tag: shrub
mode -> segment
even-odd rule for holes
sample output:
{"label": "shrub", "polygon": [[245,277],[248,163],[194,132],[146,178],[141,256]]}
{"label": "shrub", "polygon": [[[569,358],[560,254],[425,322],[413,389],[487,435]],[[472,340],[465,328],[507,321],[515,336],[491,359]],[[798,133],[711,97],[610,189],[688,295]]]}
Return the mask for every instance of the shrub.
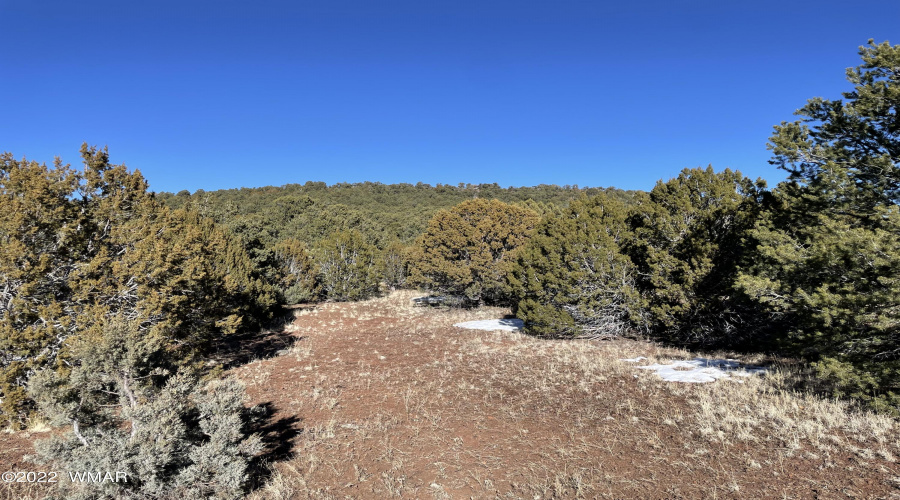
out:
{"label": "shrub", "polygon": [[291,238],[278,243],[275,247],[275,254],[281,264],[282,277],[280,283],[284,299],[287,304],[294,304],[311,301],[318,299],[320,288],[314,262],[305,244],[301,241]]}
{"label": "shrub", "polygon": [[362,300],[378,294],[381,278],[377,250],[359,231],[342,231],[331,235],[320,242],[318,246],[316,260],[323,291],[328,300],[341,301]]}
{"label": "shrub", "polygon": [[137,327],[145,335],[164,339],[172,357],[184,361],[209,347],[213,339],[267,318],[275,299],[272,288],[261,282],[240,242],[220,226],[190,210],[169,210],[157,202],[140,174],[109,163],[108,152],[83,145],[84,172],[79,173],[57,162],[52,169],[34,162],[17,161],[8,154],[0,156],[0,268],[0,409],[8,421],[20,421],[29,411],[24,388],[35,371],[62,364],[68,356],[66,346],[71,337],[95,335],[109,317],[142,318]]}
{"label": "shrub", "polygon": [[743,243],[758,216],[765,183],[761,180],[755,182],[730,169],[717,173],[710,166],[706,169],[684,169],[678,177],[665,182],[660,181],[637,206],[631,219],[634,235],[625,250],[637,267],[637,285],[644,297],[647,316],[656,335],[667,340],[703,344],[734,344],[746,340],[755,330],[748,323],[753,317],[752,310],[735,291],[734,286],[739,266],[747,261],[747,248]]}
{"label": "shrub", "polygon": [[403,288],[407,284],[407,280],[409,275],[410,255],[409,248],[401,242],[394,240],[382,251],[382,259],[384,279],[387,286],[393,289]]}
{"label": "shrub", "polygon": [[40,370],[32,379],[28,391],[54,425],[68,425],[69,430],[36,443],[37,456],[31,459],[63,471],[109,471],[126,473],[128,481],[91,483],[71,482],[66,478],[57,484],[65,498],[162,498],[177,495],[192,498],[239,498],[247,478],[246,471],[250,458],[261,450],[260,440],[244,431],[243,384],[232,378],[201,384],[198,378],[183,371],[169,377],[164,344],[158,339],[141,335],[134,321],[118,318],[106,324],[98,337],[79,339],[72,347],[74,365],[66,376],[49,369]]}
{"label": "shrub", "polygon": [[626,206],[621,202],[601,195],[575,201],[559,215],[544,219],[538,226],[529,241],[517,255],[509,279],[516,301],[515,314],[526,323],[526,330],[540,335],[611,337],[642,326],[640,296],[635,287],[635,269],[629,258],[621,253],[620,246],[629,235]]}

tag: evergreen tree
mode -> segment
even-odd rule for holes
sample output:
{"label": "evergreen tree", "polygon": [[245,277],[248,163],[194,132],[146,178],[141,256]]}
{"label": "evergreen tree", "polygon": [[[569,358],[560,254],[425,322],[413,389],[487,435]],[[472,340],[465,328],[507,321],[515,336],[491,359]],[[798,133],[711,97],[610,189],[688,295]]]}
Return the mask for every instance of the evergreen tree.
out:
{"label": "evergreen tree", "polygon": [[170,208],[182,208],[189,205],[234,230],[233,221],[248,218],[239,233],[259,233],[263,247],[270,249],[279,241],[288,238],[296,238],[312,246],[335,231],[355,229],[364,233],[368,240],[383,250],[393,240],[409,243],[423,233],[429,221],[439,209],[446,209],[473,197],[496,198],[507,203],[520,204],[543,215],[564,206],[580,195],[592,196],[603,193],[628,203],[635,193],[611,188],[584,188],[549,185],[502,188],[495,184],[462,184],[458,186],[417,184],[341,183],[330,186],[320,182],[308,182],[304,184],[290,184],[278,187],[245,188],[196,193],[192,195],[165,193],[157,194]]}
{"label": "evergreen tree", "polygon": [[320,286],[312,257],[305,243],[297,239],[289,238],[275,245],[275,253],[282,266],[283,275],[281,287],[284,291],[284,298],[287,304],[294,304],[311,301],[318,298],[320,291]]}
{"label": "evergreen tree", "polygon": [[506,279],[517,250],[523,245],[539,220],[538,214],[529,209],[509,204],[496,200],[474,199],[463,202],[448,210],[439,211],[430,222],[425,233],[418,241],[411,262],[411,281],[416,285],[440,292],[464,297],[473,303],[497,303],[506,299],[509,290]]}
{"label": "evergreen tree", "polygon": [[107,151],[83,146],[84,172],[80,174],[57,162],[53,169],[4,155],[0,186],[0,284],[5,289],[0,313],[0,409],[8,420],[20,420],[28,411],[24,390],[32,373],[45,367],[64,367],[76,362],[68,348],[79,338],[95,337],[110,318],[119,317],[134,321],[143,335],[163,341],[171,357],[185,363],[208,347],[214,339],[265,318],[274,304],[274,292],[256,276],[252,264],[238,240],[212,221],[192,211],[165,209],[147,190],[147,184],[138,172],[129,172],[124,165],[110,165]]}
{"label": "evergreen tree", "polygon": [[359,231],[341,231],[320,242],[317,248],[316,261],[323,292],[328,300],[345,301],[362,300],[377,295],[382,277],[377,250]]}
{"label": "evergreen tree", "polygon": [[739,265],[744,263],[746,256],[743,240],[758,216],[765,184],[760,179],[755,183],[730,169],[717,173],[710,168],[684,169],[679,176],[667,182],[659,181],[652,191],[636,205],[631,221],[634,235],[625,250],[637,267],[639,277],[637,284],[645,298],[645,305],[652,329],[657,336],[673,341],[706,344],[732,344],[746,339],[755,330],[747,323],[751,318],[750,310],[733,292]]}
{"label": "evergreen tree", "polygon": [[403,288],[406,284],[409,273],[409,248],[398,240],[394,240],[382,251],[383,269],[384,278],[387,286],[393,289]]}
{"label": "evergreen tree", "polygon": [[636,271],[630,259],[621,252],[621,246],[631,233],[627,223],[628,212],[624,204],[604,195],[576,200],[562,213],[542,220],[527,243],[517,255],[509,279],[516,301],[515,314],[525,322],[528,332],[551,336],[572,336],[613,337],[643,326],[640,294],[635,287]]}
{"label": "evergreen tree", "polygon": [[37,162],[16,161],[10,153],[4,153],[0,158],[0,404],[0,413],[9,420],[17,420],[27,414],[25,385],[34,365],[51,362],[55,359],[65,340],[76,328],[72,302],[67,300],[71,293],[69,276],[73,271],[86,242],[82,228],[85,217],[73,201],[80,179],[76,172],[56,161],[52,170]]}
{"label": "evergreen tree", "polygon": [[254,275],[252,263],[236,239],[212,221],[193,211],[170,211],[156,202],[146,190],[147,186],[140,174],[128,172],[124,165],[109,165],[107,152],[84,148],[86,169],[82,203],[90,215],[88,247],[77,270],[71,275],[74,302],[79,304],[78,327],[85,334],[108,317],[121,316],[131,320],[141,318],[140,329],[148,334],[162,337],[183,356],[200,349],[216,336],[234,332],[247,320],[249,326],[275,304],[274,292]]}
{"label": "evergreen tree", "polygon": [[798,113],[804,119],[776,126],[770,145],[774,153],[772,163],[789,172],[789,178],[775,189],[773,202],[753,233],[759,251],[756,263],[742,274],[739,281],[742,291],[765,308],[778,333],[782,346],[817,363],[820,373],[834,384],[840,394],[851,395],[886,409],[900,407],[900,216],[897,205],[900,197],[900,46],[870,42],[859,49],[863,64],[846,72],[854,90],[843,94],[844,100],[811,99]]}
{"label": "evergreen tree", "polygon": [[825,211],[835,215],[845,215],[859,219],[865,223],[877,223],[881,218],[880,208],[900,203],[900,171],[896,162],[900,154],[900,124],[897,113],[900,102],[900,46],[891,46],[887,41],[877,45],[870,39],[867,46],[860,47],[861,65],[847,70],[847,80],[855,86],[852,91],[843,93],[844,100],[811,99],[796,113],[804,119],[777,125],[769,147],[775,155],[771,162],[790,173],[788,181],[780,190],[791,189],[790,197],[803,201],[802,211],[809,213]]}
{"label": "evergreen tree", "polygon": [[177,495],[193,498],[240,498],[247,479],[247,468],[250,458],[261,450],[259,437],[246,434],[243,385],[232,378],[201,384],[196,376],[183,372],[170,376],[167,368],[173,368],[162,339],[142,334],[136,321],[115,317],[106,321],[97,336],[76,338],[71,344],[72,358],[78,360],[65,374],[48,368],[40,369],[31,381],[29,392],[53,424],[69,427],[67,432],[37,442],[35,461],[66,471],[112,471],[125,473],[127,481],[88,483],[61,481],[56,485],[65,498],[170,498]]}

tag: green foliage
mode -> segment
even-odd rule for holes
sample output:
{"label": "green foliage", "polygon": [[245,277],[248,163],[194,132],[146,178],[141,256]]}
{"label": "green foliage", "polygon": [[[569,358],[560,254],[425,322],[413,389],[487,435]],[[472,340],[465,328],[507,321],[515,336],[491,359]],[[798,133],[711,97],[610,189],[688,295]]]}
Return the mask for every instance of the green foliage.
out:
{"label": "green foliage", "polygon": [[406,285],[409,274],[410,256],[410,248],[399,241],[395,240],[386,246],[382,253],[382,266],[385,283],[391,290],[402,288]]}
{"label": "green foliage", "polygon": [[463,296],[473,303],[489,302],[496,303],[505,299],[509,292],[506,277],[517,251],[526,241],[528,236],[539,220],[539,216],[532,210],[504,203],[497,200],[474,199],[463,202],[448,210],[439,211],[430,222],[425,233],[418,241],[411,260],[410,281],[416,285],[447,294]]}
{"label": "green foliage", "polygon": [[625,332],[650,330],[657,337],[672,341],[708,344],[735,344],[753,334],[751,304],[733,290],[738,268],[748,257],[743,241],[758,216],[764,185],[761,181],[754,182],[731,170],[717,173],[709,169],[685,169],[676,179],[660,183],[647,195],[636,196],[631,209],[615,199],[600,197],[574,202],[560,215],[546,218],[520,257],[510,277],[518,296],[517,314],[536,334],[614,336]]}
{"label": "green foliage", "polygon": [[78,206],[71,201],[80,182],[76,173],[56,160],[52,170],[37,162],[17,161],[8,152],[0,156],[0,403],[0,411],[9,420],[23,415],[25,398],[24,387],[33,365],[51,362],[60,350],[62,342],[75,328],[75,318],[65,300],[71,293],[68,275],[73,271],[78,249],[85,245],[85,236],[78,228],[85,220]]}
{"label": "green foliage", "polygon": [[562,213],[542,220],[527,243],[517,255],[509,279],[516,303],[515,314],[525,322],[527,331],[541,335],[611,337],[642,326],[640,295],[635,287],[636,271],[630,259],[621,253],[621,244],[632,234],[627,222],[628,211],[623,203],[603,195],[576,200]]}
{"label": "green foliage", "polygon": [[308,182],[277,187],[245,188],[198,193],[188,196],[161,193],[157,196],[173,209],[190,205],[219,222],[229,226],[244,218],[255,216],[254,223],[245,225],[251,230],[273,236],[270,245],[287,238],[296,238],[312,246],[332,232],[353,229],[363,232],[369,240],[382,249],[395,239],[408,244],[423,233],[429,221],[438,210],[449,208],[473,197],[499,200],[509,203],[520,203],[543,214],[565,205],[571,200],[583,195],[591,196],[603,193],[626,202],[635,194],[613,188],[581,188],[574,186],[541,185],[532,187],[512,187],[504,189],[495,184],[428,185],[423,183],[387,185],[375,182],[351,184],[341,183],[329,186],[321,182]]}
{"label": "green foliage", "polygon": [[731,170],[716,173],[709,167],[683,170],[679,176],[665,183],[660,181],[643,201],[636,206],[631,222],[635,235],[626,251],[638,268],[638,286],[645,298],[648,317],[653,330],[658,336],[671,340],[704,344],[733,343],[752,331],[745,322],[749,320],[749,312],[733,291],[738,267],[746,258],[745,246],[741,243],[758,216],[764,185],[763,181],[754,182]]}
{"label": "green foliage", "polygon": [[123,317],[136,322],[143,335],[162,340],[173,358],[187,362],[191,356],[205,349],[214,338],[265,318],[275,299],[273,291],[255,276],[254,269],[240,242],[212,221],[192,211],[169,210],[154,200],[140,174],[109,163],[107,151],[82,146],[85,169],[80,174],[57,162],[52,170],[33,162],[14,160],[10,154],[3,155],[0,170],[0,306],[0,409],[8,420],[20,419],[28,410],[23,390],[31,373],[44,367],[62,366],[69,357],[70,338],[94,336],[110,317]]}
{"label": "green foliage", "polygon": [[[887,395],[898,392],[900,315],[900,211],[896,205],[875,209],[878,221],[827,211],[812,213],[803,211],[803,201],[790,195],[794,186],[776,189],[777,200],[752,234],[758,243],[758,258],[738,279],[741,289],[764,308],[769,320],[779,333],[778,340],[781,348],[813,360],[828,357],[841,364],[853,377],[834,377],[835,370],[823,371],[836,381],[838,393],[877,404],[887,403],[895,405],[900,401]],[[859,383],[854,388],[849,385],[854,380]]]}
{"label": "green foliage", "polygon": [[[564,212],[564,207],[552,203],[542,202],[538,202],[532,199],[529,199],[522,202],[516,202],[515,205],[532,210],[542,218],[560,215]],[[624,204],[625,202],[620,198],[604,192],[595,196],[605,196],[610,199],[615,199]],[[582,194],[582,198],[587,196]]]}
{"label": "green foliage", "polygon": [[790,178],[775,189],[773,202],[752,233],[759,252],[756,261],[739,278],[740,289],[764,308],[772,325],[777,325],[781,347],[819,361],[820,372],[835,382],[840,393],[896,408],[900,367],[900,217],[897,204],[900,199],[900,144],[896,111],[900,108],[900,47],[870,42],[859,50],[864,63],[846,72],[854,90],[843,94],[846,101],[815,98],[797,112],[805,119],[776,126],[770,146],[775,155],[772,162],[790,173]]}
{"label": "green foliage", "polygon": [[594,195],[602,192],[621,200],[629,200],[634,194],[612,188],[604,189],[545,185],[504,189],[495,184],[461,184],[457,186],[417,184],[341,183],[329,186],[319,181],[277,187],[247,188],[206,192],[201,190],[191,195],[185,192],[159,194],[158,198],[171,208],[190,208],[212,218],[239,236],[258,274],[291,302],[308,295],[284,279],[284,264],[276,254],[275,245],[288,239],[301,241],[312,247],[335,232],[354,230],[361,232],[367,240],[385,253],[383,262],[390,287],[404,286],[406,269],[395,251],[387,251],[394,242],[409,244],[423,233],[429,221],[438,210],[445,209],[474,197],[496,198],[511,203],[519,204],[543,214],[556,212],[570,200],[584,194]]}
{"label": "green foliage", "polygon": [[335,301],[361,300],[377,295],[382,277],[377,249],[365,239],[362,233],[355,231],[343,231],[334,234],[319,243],[316,249],[316,260],[320,282],[326,298]]}
{"label": "green foliage", "polygon": [[201,384],[197,377],[184,372],[168,377],[164,342],[141,334],[137,321],[113,318],[93,338],[80,338],[72,344],[73,359],[79,360],[65,374],[49,369],[40,370],[33,378],[28,390],[52,424],[69,426],[69,431],[37,442],[34,460],[64,471],[115,471],[127,473],[127,481],[82,484],[65,480],[57,484],[65,498],[167,498],[178,494],[189,497],[240,498],[250,458],[261,450],[260,439],[245,432],[244,391],[241,383],[232,378]]}
{"label": "green foliage", "polygon": [[775,319],[786,326],[791,335],[782,339],[784,345],[800,353],[814,358],[820,355],[855,354],[861,361],[869,356],[879,360],[896,349],[895,337],[899,320],[897,299],[900,287],[900,214],[896,206],[883,209],[881,227],[860,227],[853,219],[821,213],[809,217],[816,222],[798,227],[778,215],[788,208],[783,205],[772,209],[759,224],[754,234],[759,242],[759,257],[750,272],[743,275],[740,282],[745,292],[763,304]]}
{"label": "green foliage", "polygon": [[860,47],[861,65],[847,70],[847,78],[854,87],[852,91],[843,93],[844,100],[811,99],[797,113],[803,120],[777,125],[769,146],[775,154],[772,162],[790,173],[789,181],[798,189],[791,195],[803,198],[805,209],[811,212],[823,210],[839,215],[872,217],[876,208],[900,202],[900,171],[897,166],[898,148],[898,111],[900,104],[900,46],[891,46],[887,41],[877,45],[870,39],[868,46]]}
{"label": "green foliage", "polygon": [[817,390],[833,397],[854,399],[865,404],[875,411],[897,415],[900,407],[900,396],[897,392],[895,386],[886,385],[885,381],[896,375],[896,366],[890,367],[880,364],[871,364],[867,366],[857,363],[845,362],[829,357],[825,357],[812,364],[818,379],[808,384],[813,390]]}
{"label": "green foliage", "polygon": [[312,301],[319,297],[320,285],[318,281],[314,262],[305,243],[295,239],[287,239],[275,245],[275,254],[282,266],[283,278],[280,286],[284,291],[284,299],[287,304],[294,304]]}

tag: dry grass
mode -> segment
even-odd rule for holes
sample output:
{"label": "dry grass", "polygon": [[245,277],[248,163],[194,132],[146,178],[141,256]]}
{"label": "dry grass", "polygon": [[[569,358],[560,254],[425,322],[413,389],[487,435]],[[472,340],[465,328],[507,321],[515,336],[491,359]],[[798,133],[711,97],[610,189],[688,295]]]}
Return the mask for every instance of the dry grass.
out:
{"label": "dry grass", "polygon": [[693,358],[697,354],[642,342],[550,341],[508,332],[481,332],[452,328],[456,322],[503,317],[508,311],[496,308],[461,310],[413,307],[411,291],[361,303],[324,305],[299,312],[292,329],[301,338],[288,354],[242,367],[237,372],[252,384],[251,392],[258,401],[273,401],[282,413],[302,416],[304,430],[294,443],[295,458],[272,465],[272,478],[252,498],[485,498],[762,497],[800,498],[839,495],[888,496],[898,493],[900,438],[896,421],[882,416],[851,411],[841,403],[789,392],[784,371],[775,370],[767,376],[705,384],[672,384],[618,360],[646,355],[650,361]]}
{"label": "dry grass", "polygon": [[0,499],[7,500],[34,500],[45,499],[50,490],[47,484],[27,483],[0,483]]}

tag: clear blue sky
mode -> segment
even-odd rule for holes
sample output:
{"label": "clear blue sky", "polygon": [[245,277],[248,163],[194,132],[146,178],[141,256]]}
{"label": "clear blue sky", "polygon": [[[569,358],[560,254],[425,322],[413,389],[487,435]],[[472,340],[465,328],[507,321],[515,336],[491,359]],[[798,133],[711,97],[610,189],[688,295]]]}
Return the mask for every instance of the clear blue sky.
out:
{"label": "clear blue sky", "polygon": [[869,38],[900,43],[900,1],[734,1],[468,0],[353,1],[111,0],[0,0],[0,89],[4,118],[0,123],[0,150],[50,163],[55,155],[77,166],[80,143],[109,146],[112,160],[141,170],[155,191],[171,191],[273,185],[308,181],[355,182],[498,183],[505,187],[546,183],[645,189],[688,166],[731,167],[774,184],[785,176],[766,163],[770,156],[765,146],[773,125],[787,119],[811,96],[835,98],[848,88],[843,69],[858,64],[857,48]]}

